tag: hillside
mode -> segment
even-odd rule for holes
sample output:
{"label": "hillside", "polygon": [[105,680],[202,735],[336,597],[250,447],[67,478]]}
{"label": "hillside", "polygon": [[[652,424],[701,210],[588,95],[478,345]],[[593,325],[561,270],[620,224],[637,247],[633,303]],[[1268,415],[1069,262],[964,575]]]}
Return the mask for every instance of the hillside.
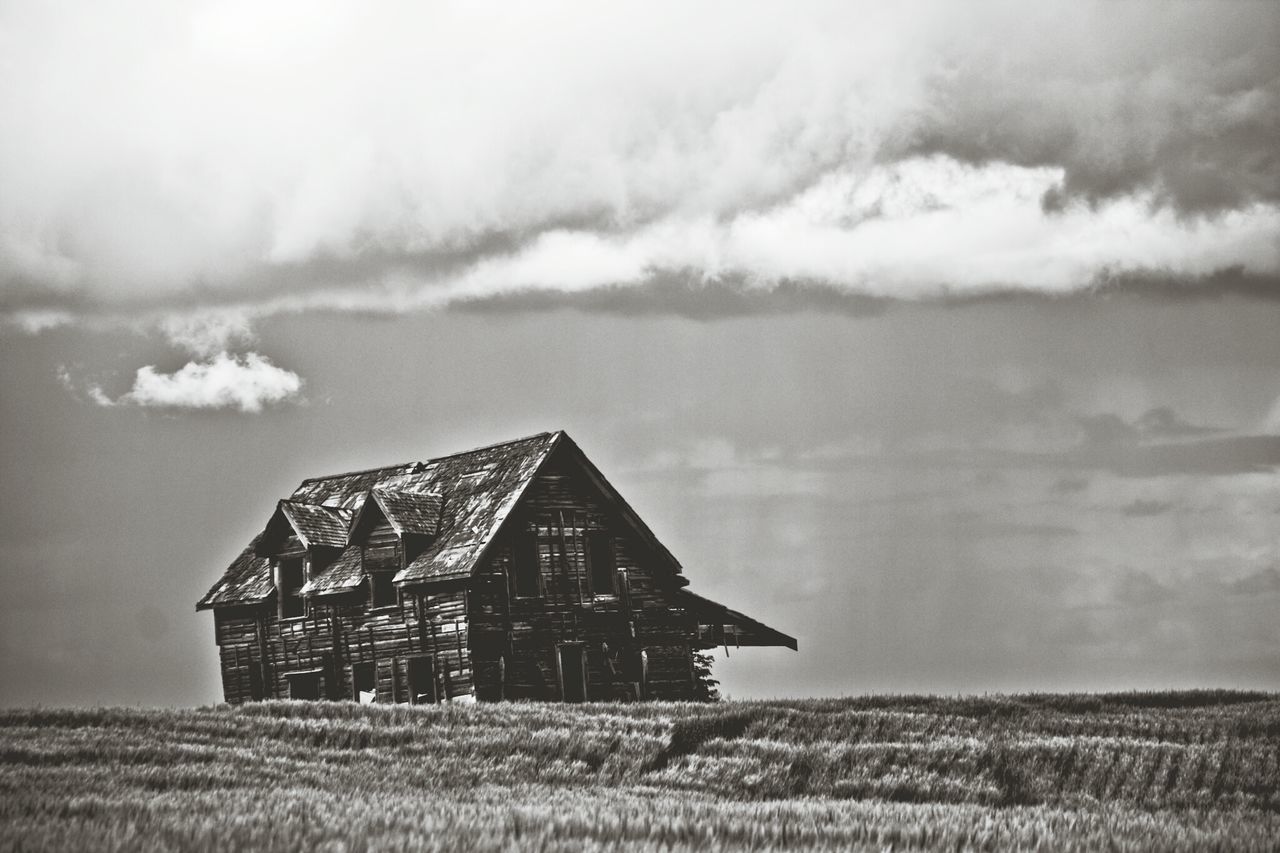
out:
{"label": "hillside", "polygon": [[900,847],[1125,846],[1191,849],[1275,849],[1280,840],[1280,697],[1274,694],[1199,692],[973,698],[892,697],[755,703],[594,705],[362,706],[339,703],[276,703],[175,711],[41,709],[0,711],[0,841],[6,849],[225,849],[231,846],[281,850],[447,849],[463,845],[481,849],[832,849]]}

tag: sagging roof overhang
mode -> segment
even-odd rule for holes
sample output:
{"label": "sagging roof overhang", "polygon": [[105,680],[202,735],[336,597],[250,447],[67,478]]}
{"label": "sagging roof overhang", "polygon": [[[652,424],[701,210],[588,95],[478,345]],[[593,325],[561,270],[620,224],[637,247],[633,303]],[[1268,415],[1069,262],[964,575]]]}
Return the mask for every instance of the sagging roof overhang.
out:
{"label": "sagging roof overhang", "polygon": [[798,643],[796,639],[726,606],[686,590],[679,590],[676,594],[677,598],[699,622],[699,640],[708,648],[725,645],[746,646],[782,646],[798,651]]}

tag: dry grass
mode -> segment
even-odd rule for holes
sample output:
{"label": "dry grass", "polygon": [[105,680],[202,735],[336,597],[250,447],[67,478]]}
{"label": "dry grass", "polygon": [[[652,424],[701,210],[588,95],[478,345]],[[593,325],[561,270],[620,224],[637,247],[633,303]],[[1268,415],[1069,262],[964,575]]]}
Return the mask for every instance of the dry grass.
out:
{"label": "dry grass", "polygon": [[1273,694],[1200,692],[979,698],[893,697],[760,703],[593,705],[510,704],[466,707],[375,707],[333,703],[275,703],[178,711],[36,709],[0,712],[0,844],[9,849],[210,850],[234,847],[274,850],[480,849],[485,850],[1012,848],[1279,849],[1280,840],[1280,698]]}

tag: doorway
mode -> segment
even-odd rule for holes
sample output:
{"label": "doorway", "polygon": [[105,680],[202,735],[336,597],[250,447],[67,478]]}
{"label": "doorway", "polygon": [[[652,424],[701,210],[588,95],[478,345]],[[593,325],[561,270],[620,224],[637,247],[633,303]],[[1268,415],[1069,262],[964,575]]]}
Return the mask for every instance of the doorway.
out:
{"label": "doorway", "polygon": [[352,697],[361,704],[370,704],[376,702],[376,664],[372,662],[358,663],[352,665]]}
{"label": "doorway", "polygon": [[585,648],[580,644],[565,644],[558,647],[558,665],[562,702],[583,702],[586,698],[586,679]]}
{"label": "doorway", "polygon": [[428,656],[416,656],[407,658],[407,677],[411,704],[431,704],[439,701],[435,666],[434,660]]}

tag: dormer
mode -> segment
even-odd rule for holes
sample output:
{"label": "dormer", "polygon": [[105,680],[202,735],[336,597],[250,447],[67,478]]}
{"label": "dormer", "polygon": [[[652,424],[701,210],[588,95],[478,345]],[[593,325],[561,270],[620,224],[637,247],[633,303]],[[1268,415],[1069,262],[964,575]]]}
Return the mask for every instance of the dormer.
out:
{"label": "dormer", "polygon": [[278,615],[283,619],[304,617],[308,611],[303,586],[335,560],[345,547],[352,513],[348,510],[281,499],[258,542],[255,550],[258,556],[269,558],[277,599]]}
{"label": "dormer", "polygon": [[394,582],[395,575],[426,549],[439,533],[443,504],[440,495],[374,487],[351,522],[349,541],[361,547],[361,567],[368,584],[370,608],[394,607],[399,602]]}

